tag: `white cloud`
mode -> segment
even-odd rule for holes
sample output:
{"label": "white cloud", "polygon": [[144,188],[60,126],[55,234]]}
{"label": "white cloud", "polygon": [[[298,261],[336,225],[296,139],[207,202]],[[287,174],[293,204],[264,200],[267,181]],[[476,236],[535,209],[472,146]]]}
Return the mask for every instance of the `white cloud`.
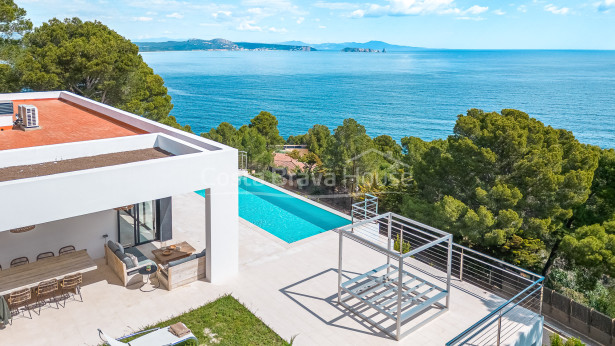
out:
{"label": "white cloud", "polygon": [[494,14],[499,15],[504,15],[507,13],[505,12],[500,9],[497,9],[493,11]]}
{"label": "white cloud", "polygon": [[463,20],[480,21],[485,20],[485,18],[478,16],[460,16],[455,18],[459,20]]}
{"label": "white cloud", "polygon": [[346,2],[329,2],[319,1],[313,4],[314,7],[329,9],[332,10],[351,10],[355,9],[360,6],[357,4]]}
{"label": "white cloud", "polygon": [[570,9],[566,7],[558,7],[552,4],[551,4],[544,6],[545,11],[551,12],[551,13],[560,15],[564,15],[568,14]]}
{"label": "white cloud", "polygon": [[147,14],[146,15],[150,16],[157,15],[157,12],[149,11],[145,13]]}
{"label": "white cloud", "polygon": [[611,10],[611,9],[615,9],[615,0],[604,0],[602,1],[601,1],[596,4],[599,12],[607,12]]}
{"label": "white cloud", "polygon": [[218,11],[211,13],[211,16],[215,19],[220,19],[224,17],[228,17],[232,16],[232,12],[231,11],[221,10],[219,11]]}
{"label": "white cloud", "polygon": [[520,12],[525,13],[527,12],[527,6],[525,5],[521,5],[516,9]]}
{"label": "white cloud", "polygon": [[280,28],[270,27],[269,26],[268,31],[276,33],[285,33],[289,31],[285,28]]}
{"label": "white cloud", "polygon": [[151,21],[154,19],[151,17],[146,17],[142,16],[140,17],[133,17],[132,20],[135,21],[144,22]]}
{"label": "white cloud", "polygon": [[487,11],[488,9],[488,7],[483,7],[476,5],[473,6],[462,12],[464,14],[471,14],[475,15],[483,13]]}
{"label": "white cloud", "polygon": [[180,19],[184,18],[184,15],[181,14],[177,12],[174,13],[168,14],[167,13],[166,17],[171,18]]}
{"label": "white cloud", "polygon": [[262,28],[254,24],[257,23],[253,20],[243,20],[239,25],[237,28],[237,30],[242,31],[262,31]]}
{"label": "white cloud", "polygon": [[318,26],[319,29],[326,29],[326,26],[322,25]]}
{"label": "white cloud", "polygon": [[403,16],[433,14],[450,14],[463,16],[476,15],[486,12],[489,8],[485,6],[475,5],[463,10],[456,7],[453,0],[387,0],[389,4],[383,5],[373,4],[367,4],[363,7],[353,11],[348,15],[353,18],[391,16]]}
{"label": "white cloud", "polygon": [[304,22],[305,18],[303,17],[299,17],[296,22],[298,24],[302,24]]}

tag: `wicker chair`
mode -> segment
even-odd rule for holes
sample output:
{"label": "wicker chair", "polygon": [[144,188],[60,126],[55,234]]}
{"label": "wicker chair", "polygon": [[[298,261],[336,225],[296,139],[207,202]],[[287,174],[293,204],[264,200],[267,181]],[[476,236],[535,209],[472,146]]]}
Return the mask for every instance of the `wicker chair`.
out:
{"label": "wicker chair", "polygon": [[14,259],[10,262],[10,266],[11,268],[16,267],[27,264],[29,263],[29,259],[26,257],[20,257]]}
{"label": "wicker chair", "polygon": [[51,257],[53,257],[56,255],[52,252],[42,252],[44,253],[40,253],[37,257],[37,261],[43,259]]}
{"label": "wicker chair", "polygon": [[40,316],[42,306],[46,304],[48,298],[50,304],[55,300],[56,304],[56,308],[60,309],[59,307],[57,299],[52,299],[57,296],[58,290],[58,283],[57,279],[50,279],[52,280],[45,281],[40,283],[35,290],[37,295],[37,306],[40,308],[38,313]]}
{"label": "wicker chair", "polygon": [[64,303],[63,307],[65,307],[70,293],[75,297],[79,293],[81,303],[83,300],[80,289],[80,285],[82,284],[82,276],[81,272],[76,274],[70,275],[63,278],[60,283],[60,289],[62,290],[62,294]]}
{"label": "wicker chair", "polygon": [[76,251],[74,246],[70,245],[69,246],[65,246],[63,247],[59,250],[59,254],[60,256],[66,254],[71,253]]}
{"label": "wicker chair", "polygon": [[32,318],[31,312],[28,304],[32,297],[30,288],[26,288],[18,291],[11,292],[7,301],[11,314],[10,324],[12,324],[13,316],[19,313],[19,308],[24,306],[29,313],[30,320]]}

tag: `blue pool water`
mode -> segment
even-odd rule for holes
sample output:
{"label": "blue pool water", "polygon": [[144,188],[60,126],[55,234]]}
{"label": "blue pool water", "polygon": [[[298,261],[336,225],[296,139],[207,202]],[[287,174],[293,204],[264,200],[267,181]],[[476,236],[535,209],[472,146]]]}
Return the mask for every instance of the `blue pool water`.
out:
{"label": "blue pool water", "polygon": [[[261,183],[247,177],[239,177],[239,216],[253,224],[263,229],[288,243],[295,242],[335,228],[350,224],[350,220],[344,218]],[[204,197],[204,190],[196,192]]]}

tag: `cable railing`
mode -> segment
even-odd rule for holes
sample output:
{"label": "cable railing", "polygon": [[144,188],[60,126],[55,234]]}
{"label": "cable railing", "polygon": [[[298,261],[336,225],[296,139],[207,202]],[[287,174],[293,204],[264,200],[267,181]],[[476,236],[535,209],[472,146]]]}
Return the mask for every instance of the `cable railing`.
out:
{"label": "cable railing", "polygon": [[[481,319],[447,343],[447,345],[499,345],[511,337],[518,334],[520,329],[536,323],[541,318],[542,292],[544,277],[527,270],[453,242],[451,271],[452,277],[459,280],[453,281],[452,285],[463,290],[474,289],[477,295],[486,291],[502,299],[502,303]],[[395,240],[400,244],[407,242],[410,249],[417,249],[433,242],[435,232],[442,232],[434,228],[394,214],[391,220],[391,234],[388,238],[388,218],[379,218],[377,210],[378,198],[367,194],[365,200],[353,204],[353,233],[383,247],[387,247],[387,238]],[[448,248],[445,243],[432,245],[404,260],[408,266],[441,280],[446,276],[448,260]]]}

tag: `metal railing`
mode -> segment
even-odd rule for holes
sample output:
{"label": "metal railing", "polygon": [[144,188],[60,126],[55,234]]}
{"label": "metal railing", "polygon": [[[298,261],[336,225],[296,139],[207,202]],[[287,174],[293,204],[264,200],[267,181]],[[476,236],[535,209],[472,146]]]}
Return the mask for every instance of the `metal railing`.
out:
{"label": "metal railing", "polygon": [[378,216],[378,198],[375,196],[369,194],[365,194],[364,200],[353,203],[351,209],[352,223],[359,221],[364,220]]}
{"label": "metal railing", "polygon": [[239,170],[247,170],[248,168],[248,163],[247,152],[245,151],[239,151],[238,154],[238,166]]}
{"label": "metal railing", "polygon": [[[541,318],[542,292],[544,277],[527,270],[453,242],[452,249],[452,265],[448,268],[448,245],[441,243],[429,247],[404,260],[407,265],[443,281],[442,276],[425,269],[429,267],[444,272],[451,270],[452,276],[460,281],[453,282],[453,286],[465,290],[469,288],[466,283],[478,288],[477,293],[485,291],[501,298],[503,302],[486,316],[472,325],[445,345],[500,345],[517,331],[537,319]],[[392,240],[399,236],[404,241],[408,241],[411,249],[417,249],[433,241],[427,233],[433,232],[434,228],[413,221],[410,228],[407,218],[396,215],[391,221]],[[362,223],[371,219],[375,224],[373,233],[362,236],[372,237],[375,243],[378,237],[386,239],[388,224],[377,218],[378,214],[377,206],[378,202],[377,197],[367,194],[365,200],[353,204],[352,209],[353,222]],[[362,232],[356,226],[354,232]]]}

